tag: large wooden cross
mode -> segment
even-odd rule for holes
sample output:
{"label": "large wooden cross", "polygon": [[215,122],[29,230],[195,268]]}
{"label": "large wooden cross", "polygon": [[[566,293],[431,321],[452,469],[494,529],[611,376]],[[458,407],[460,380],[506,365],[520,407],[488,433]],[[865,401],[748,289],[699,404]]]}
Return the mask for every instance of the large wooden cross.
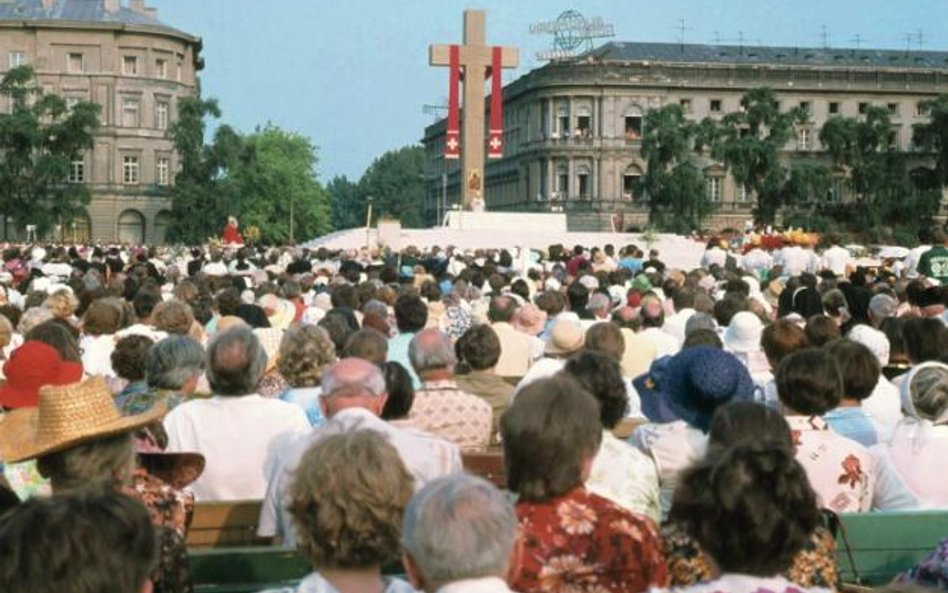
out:
{"label": "large wooden cross", "polygon": [[[485,45],[485,12],[481,10],[465,10],[464,15],[463,45],[458,48],[458,61],[463,71],[463,107],[461,123],[461,196],[464,209],[470,210],[473,202],[483,203],[484,196],[485,128],[484,122],[485,108],[485,94],[484,87],[488,68],[492,65],[493,47]],[[433,66],[450,66],[450,45],[432,45],[429,49],[429,63]],[[504,46],[501,50],[502,68],[517,68],[519,61],[518,49]]]}

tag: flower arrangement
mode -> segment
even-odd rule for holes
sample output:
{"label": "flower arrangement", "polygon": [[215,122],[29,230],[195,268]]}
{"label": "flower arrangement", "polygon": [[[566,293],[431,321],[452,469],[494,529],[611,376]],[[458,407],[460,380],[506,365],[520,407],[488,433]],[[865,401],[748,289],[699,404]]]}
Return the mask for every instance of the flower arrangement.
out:
{"label": "flower arrangement", "polygon": [[256,244],[260,240],[262,233],[258,226],[253,225],[248,227],[243,231],[242,235],[246,244],[251,245]]}

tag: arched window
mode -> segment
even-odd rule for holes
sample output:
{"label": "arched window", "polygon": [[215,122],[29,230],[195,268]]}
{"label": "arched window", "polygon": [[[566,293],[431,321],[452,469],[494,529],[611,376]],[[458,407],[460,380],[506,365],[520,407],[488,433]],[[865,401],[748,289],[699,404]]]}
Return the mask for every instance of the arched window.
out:
{"label": "arched window", "polygon": [[153,232],[153,241],[157,244],[165,243],[167,236],[167,230],[170,226],[172,220],[170,211],[162,210],[155,216]]}
{"label": "arched window", "polygon": [[623,199],[637,202],[642,200],[642,193],[639,189],[639,183],[643,174],[642,169],[638,166],[633,164],[626,168],[622,177],[622,195]]}
{"label": "arched window", "polygon": [[117,237],[119,242],[140,245],[144,243],[145,231],[145,220],[143,215],[137,210],[130,209],[122,212],[119,217],[117,223],[118,230]]}
{"label": "arched window", "polygon": [[642,109],[637,105],[630,105],[624,113],[624,137],[629,141],[637,141],[641,139],[643,131],[643,122]]}
{"label": "arched window", "polygon": [[576,167],[576,173],[578,196],[580,199],[587,200],[591,198],[591,170],[589,166],[584,164],[581,164]]}
{"label": "arched window", "polygon": [[66,238],[77,244],[90,243],[92,236],[92,230],[91,219],[88,214],[81,214],[74,219],[66,230],[67,234]]}

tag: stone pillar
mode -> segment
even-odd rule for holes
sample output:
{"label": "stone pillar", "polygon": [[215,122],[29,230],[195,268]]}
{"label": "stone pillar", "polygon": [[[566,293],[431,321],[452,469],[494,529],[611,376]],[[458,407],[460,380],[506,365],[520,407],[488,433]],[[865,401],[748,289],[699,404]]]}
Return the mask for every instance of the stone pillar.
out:
{"label": "stone pillar", "polygon": [[[572,197],[578,195],[578,188],[575,177],[575,169],[573,157],[568,158],[567,173],[567,191],[568,197]],[[570,106],[570,113],[572,110],[572,103]],[[574,191],[574,186],[577,189]]]}

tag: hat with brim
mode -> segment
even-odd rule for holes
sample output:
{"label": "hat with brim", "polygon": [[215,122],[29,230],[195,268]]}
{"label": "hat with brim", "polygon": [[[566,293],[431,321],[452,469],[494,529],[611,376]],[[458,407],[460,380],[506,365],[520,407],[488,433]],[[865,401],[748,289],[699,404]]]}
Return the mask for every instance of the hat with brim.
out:
{"label": "hat with brim", "polygon": [[63,361],[58,352],[46,343],[35,340],[29,340],[16,349],[4,365],[4,373],[7,381],[0,389],[0,405],[10,409],[35,407],[38,403],[40,388],[45,385],[66,385],[82,380],[83,370],[82,364]]}
{"label": "hat with brim", "polygon": [[633,385],[640,399],[642,413],[650,422],[665,423],[676,421],[681,419],[669,403],[667,394],[662,390],[662,385],[667,374],[668,365],[672,357],[666,356],[657,359],[653,362],[648,372],[641,375],[633,380]]}
{"label": "hat with brim", "polygon": [[155,451],[143,452],[139,451],[138,456],[141,467],[149,473],[175,488],[180,490],[190,485],[200,477],[205,467],[205,458],[202,454],[193,452],[173,452]]}
{"label": "hat with brim", "polygon": [[165,414],[167,409],[163,402],[140,414],[124,417],[115,405],[111,392],[102,377],[96,376],[82,382],[61,386],[46,386],[40,389],[38,407],[13,410],[0,424],[0,458],[9,464],[39,457],[104,437],[125,433],[155,422]]}
{"label": "hat with brim", "polygon": [[585,338],[584,331],[579,322],[566,318],[555,320],[550,332],[550,336],[544,350],[545,354],[554,356],[570,354],[579,350],[583,347]]}
{"label": "hat with brim", "polygon": [[746,367],[731,353],[709,346],[697,346],[684,349],[669,361],[667,371],[662,382],[662,391],[667,395],[669,408],[688,424],[705,432],[709,430],[711,419],[717,408],[731,401],[749,401],[753,399],[755,386]]}

